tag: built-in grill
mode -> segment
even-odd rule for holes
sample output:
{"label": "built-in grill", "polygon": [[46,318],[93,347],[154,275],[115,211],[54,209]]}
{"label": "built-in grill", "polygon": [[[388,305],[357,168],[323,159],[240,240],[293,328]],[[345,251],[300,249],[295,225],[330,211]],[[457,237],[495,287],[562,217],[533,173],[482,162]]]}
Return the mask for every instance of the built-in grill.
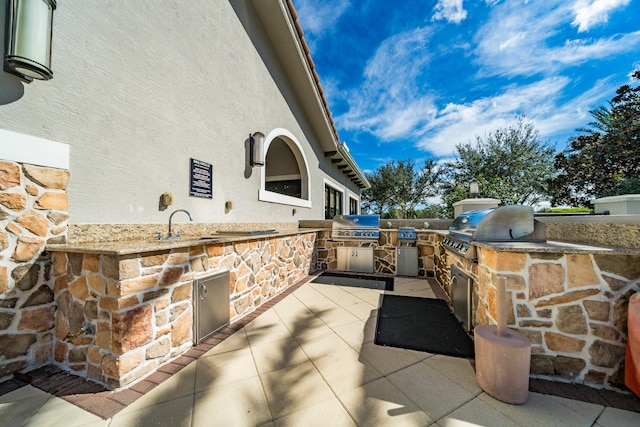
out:
{"label": "built-in grill", "polygon": [[380,233],[380,219],[379,215],[336,215],[333,220],[332,225],[332,239],[337,240],[351,240],[364,241],[378,240]]}
{"label": "built-in grill", "polygon": [[544,242],[546,238],[545,228],[544,224],[535,220],[533,214],[533,208],[526,206],[505,206],[483,210],[469,211],[456,217],[449,228],[449,235],[443,239],[443,246],[448,250],[468,259],[476,259],[474,241],[483,242],[509,242],[513,241],[528,242]]}

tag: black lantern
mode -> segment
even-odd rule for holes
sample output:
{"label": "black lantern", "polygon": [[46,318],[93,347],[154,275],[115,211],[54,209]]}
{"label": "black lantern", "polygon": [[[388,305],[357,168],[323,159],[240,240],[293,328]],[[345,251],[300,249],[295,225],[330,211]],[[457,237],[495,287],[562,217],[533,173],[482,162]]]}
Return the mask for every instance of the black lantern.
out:
{"label": "black lantern", "polygon": [[57,6],[56,0],[9,0],[9,7],[7,31],[7,40],[4,67],[5,71],[15,74],[29,81],[35,79],[48,80],[54,76],[51,67],[51,48],[53,17],[53,12]]}

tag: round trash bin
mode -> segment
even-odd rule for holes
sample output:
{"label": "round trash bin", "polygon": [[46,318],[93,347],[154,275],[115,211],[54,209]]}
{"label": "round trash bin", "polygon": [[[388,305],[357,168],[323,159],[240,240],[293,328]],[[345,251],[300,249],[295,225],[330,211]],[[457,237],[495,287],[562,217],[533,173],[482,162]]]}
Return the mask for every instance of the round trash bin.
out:
{"label": "round trash bin", "polygon": [[479,385],[486,393],[497,399],[507,403],[516,404],[521,404],[526,402],[528,398],[531,346],[530,340],[525,336],[515,331],[507,330],[500,336],[495,325],[479,325],[474,330],[474,339],[476,366],[476,378]]}

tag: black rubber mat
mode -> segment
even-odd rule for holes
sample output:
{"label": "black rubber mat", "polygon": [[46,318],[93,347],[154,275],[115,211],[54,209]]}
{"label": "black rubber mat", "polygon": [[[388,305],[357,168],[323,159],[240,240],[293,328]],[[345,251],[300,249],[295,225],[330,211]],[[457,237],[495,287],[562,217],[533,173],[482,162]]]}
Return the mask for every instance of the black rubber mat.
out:
{"label": "black rubber mat", "polygon": [[324,272],[314,279],[312,283],[344,286],[365,288],[389,291],[393,291],[394,287],[394,279],[391,277],[382,277],[353,274],[347,274]]}
{"label": "black rubber mat", "polygon": [[375,340],[375,345],[388,346],[428,352],[434,354],[440,354],[464,358],[474,358],[474,345],[473,341],[453,314],[446,301],[435,299],[389,295],[382,295],[382,305],[378,310]]}

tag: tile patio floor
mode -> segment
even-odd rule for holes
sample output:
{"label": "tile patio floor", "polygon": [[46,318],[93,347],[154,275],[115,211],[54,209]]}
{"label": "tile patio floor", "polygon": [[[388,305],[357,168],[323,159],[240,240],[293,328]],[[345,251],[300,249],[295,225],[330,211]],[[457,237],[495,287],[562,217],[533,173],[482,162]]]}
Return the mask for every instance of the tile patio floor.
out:
{"label": "tile patio floor", "polygon": [[[217,345],[151,389],[139,394],[133,403],[120,407],[115,415],[105,419],[31,385],[26,385],[0,396],[0,426],[306,426],[434,426],[449,427],[488,426],[598,426],[607,427],[640,426],[640,413],[530,391],[528,402],[523,405],[509,405],[491,398],[478,387],[472,366],[469,360],[374,345],[375,316],[381,291],[308,283],[304,283],[270,308]],[[434,298],[435,294],[425,279],[395,278],[395,294]]]}

